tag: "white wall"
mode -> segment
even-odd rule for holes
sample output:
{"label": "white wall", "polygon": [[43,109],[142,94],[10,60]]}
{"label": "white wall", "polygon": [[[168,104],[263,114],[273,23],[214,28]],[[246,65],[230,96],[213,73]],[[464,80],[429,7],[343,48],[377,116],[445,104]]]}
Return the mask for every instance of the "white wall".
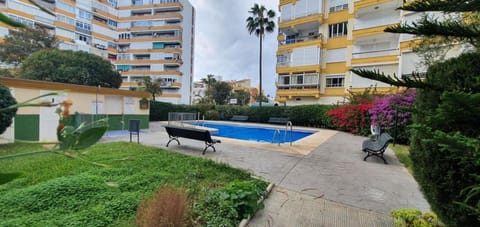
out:
{"label": "white wall", "polygon": [[[372,86],[381,87],[390,87],[391,85],[374,80],[363,78],[352,72],[350,72],[350,83],[349,85],[353,88],[367,88]],[[391,76],[398,73],[398,65],[396,64],[393,64],[389,65],[385,65],[369,66],[354,68],[356,69],[377,70]]]}

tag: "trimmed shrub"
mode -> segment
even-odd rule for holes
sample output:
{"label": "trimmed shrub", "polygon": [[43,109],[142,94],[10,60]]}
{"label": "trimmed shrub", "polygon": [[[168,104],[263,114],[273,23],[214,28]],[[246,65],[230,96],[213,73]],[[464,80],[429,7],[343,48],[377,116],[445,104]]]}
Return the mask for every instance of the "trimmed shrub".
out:
{"label": "trimmed shrub", "polygon": [[[12,123],[12,119],[16,114],[17,109],[16,108],[14,109],[6,110],[0,112],[0,135],[4,133],[6,130],[11,124]],[[17,103],[16,101],[12,96],[10,92],[9,88],[2,85],[0,85],[0,109],[5,108],[9,106],[14,105]]]}
{"label": "trimmed shrub", "polygon": [[468,53],[441,63],[435,64],[429,67],[425,81],[430,86],[417,92],[417,98],[415,104],[416,111],[414,115],[414,121],[415,125],[412,129],[411,144],[411,156],[413,163],[414,175],[431,206],[432,209],[447,226],[480,226],[480,219],[469,207],[477,206],[478,200],[468,200],[468,193],[461,193],[467,188],[480,184],[480,148],[478,124],[480,117],[480,53]]}
{"label": "trimmed shrub", "polygon": [[214,110],[208,110],[207,112],[206,110],[205,116],[205,120],[220,120],[220,115],[218,111]]}
{"label": "trimmed shrub", "polygon": [[370,134],[370,126],[371,122],[370,119],[370,115],[367,111],[374,105],[371,103],[365,102],[358,104],[346,104],[339,107],[335,109],[328,111],[328,116],[331,117],[333,124],[336,129],[349,132],[355,134],[363,135],[365,136]]}

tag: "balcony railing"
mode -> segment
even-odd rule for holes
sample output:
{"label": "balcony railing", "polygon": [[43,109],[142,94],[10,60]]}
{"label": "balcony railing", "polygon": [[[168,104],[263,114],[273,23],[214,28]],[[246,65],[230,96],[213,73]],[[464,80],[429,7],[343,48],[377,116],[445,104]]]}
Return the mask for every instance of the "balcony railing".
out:
{"label": "balcony railing", "polygon": [[155,4],[159,4],[176,3],[180,1],[178,0],[146,0],[140,1],[136,0],[138,1],[133,1],[133,5],[144,5]]}
{"label": "balcony railing", "polygon": [[367,51],[352,53],[352,57],[353,59],[366,58],[384,56],[399,55],[399,49],[387,49],[383,50],[377,50]]}
{"label": "balcony railing", "polygon": [[297,43],[312,40],[321,40],[322,38],[322,34],[317,34],[315,35],[307,36],[303,36],[292,38],[288,38],[284,40],[280,40],[279,43],[279,45],[285,45]]}

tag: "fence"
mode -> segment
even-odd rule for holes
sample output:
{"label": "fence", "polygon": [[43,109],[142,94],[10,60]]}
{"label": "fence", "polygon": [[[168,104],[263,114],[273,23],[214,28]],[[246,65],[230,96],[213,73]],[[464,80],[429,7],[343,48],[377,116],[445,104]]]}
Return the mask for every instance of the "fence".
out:
{"label": "fence", "polygon": [[169,112],[168,115],[168,125],[174,124],[183,126],[184,124],[184,122],[192,122],[197,120],[197,113],[181,112]]}

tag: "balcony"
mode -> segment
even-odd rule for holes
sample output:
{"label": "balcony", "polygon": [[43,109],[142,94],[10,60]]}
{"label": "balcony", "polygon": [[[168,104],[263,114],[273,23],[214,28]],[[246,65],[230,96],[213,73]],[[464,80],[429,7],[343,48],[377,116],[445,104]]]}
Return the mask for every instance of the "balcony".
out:
{"label": "balcony", "polygon": [[182,42],[182,37],[180,36],[156,36],[150,35],[148,36],[139,36],[123,39],[121,39],[117,42],[122,43],[140,42],[159,41],[171,41]]}
{"label": "balcony", "polygon": [[402,1],[398,0],[355,0],[354,5],[354,11],[357,12],[360,10],[371,10],[380,5],[385,4],[389,4],[396,5],[395,9],[396,8],[400,5]]}
{"label": "balcony", "polygon": [[320,24],[322,19],[323,21],[323,17],[321,14],[323,10],[322,1],[295,0],[287,3],[286,1],[280,2],[280,7],[281,15],[279,19],[279,27],[282,28],[287,27],[293,25],[288,23],[290,21],[294,21],[294,23],[301,22],[297,24],[302,24],[301,20],[312,21],[316,21]]}
{"label": "balcony", "polygon": [[353,30],[359,30],[371,28],[376,27],[382,27],[386,25],[391,25],[399,23],[401,19],[400,14],[392,9],[391,13],[390,11],[382,13],[374,14],[373,13],[368,15],[369,16],[361,17],[356,17],[354,25]]}
{"label": "balcony", "polygon": [[165,89],[180,89],[182,84],[179,82],[160,82],[160,88]]}
{"label": "balcony", "polygon": [[281,75],[280,74],[278,81],[276,85],[278,89],[319,89],[320,87],[319,78],[319,74],[317,73],[301,73],[303,74]]}
{"label": "balcony", "polygon": [[121,75],[124,76],[155,76],[170,75],[174,75],[181,76],[182,74],[179,70],[175,71],[176,70],[164,71],[150,71],[149,67],[148,69],[133,69],[129,70],[121,71]]}
{"label": "balcony", "polygon": [[279,100],[283,100],[284,98],[301,97],[312,97],[319,98],[321,94],[321,91],[318,89],[292,89],[288,90],[282,89],[278,89],[276,94],[279,98]]}
{"label": "balcony", "polygon": [[385,50],[377,50],[361,52],[352,53],[352,65],[372,64],[373,63],[380,64],[385,63],[398,62],[399,50],[400,49],[389,49]]}
{"label": "balcony", "polygon": [[280,40],[279,39],[279,44],[278,51],[282,51],[291,50],[291,49],[300,47],[309,46],[319,45],[322,44],[322,37],[323,37],[321,33],[313,35],[307,36],[289,37],[288,35],[286,36],[282,34],[279,38],[280,39],[282,35],[287,38]]}
{"label": "balcony", "polygon": [[391,55],[398,56],[399,54],[399,50],[397,47],[396,49],[392,49],[378,50],[367,51],[352,53],[352,59],[369,58],[376,57],[393,56]]}

